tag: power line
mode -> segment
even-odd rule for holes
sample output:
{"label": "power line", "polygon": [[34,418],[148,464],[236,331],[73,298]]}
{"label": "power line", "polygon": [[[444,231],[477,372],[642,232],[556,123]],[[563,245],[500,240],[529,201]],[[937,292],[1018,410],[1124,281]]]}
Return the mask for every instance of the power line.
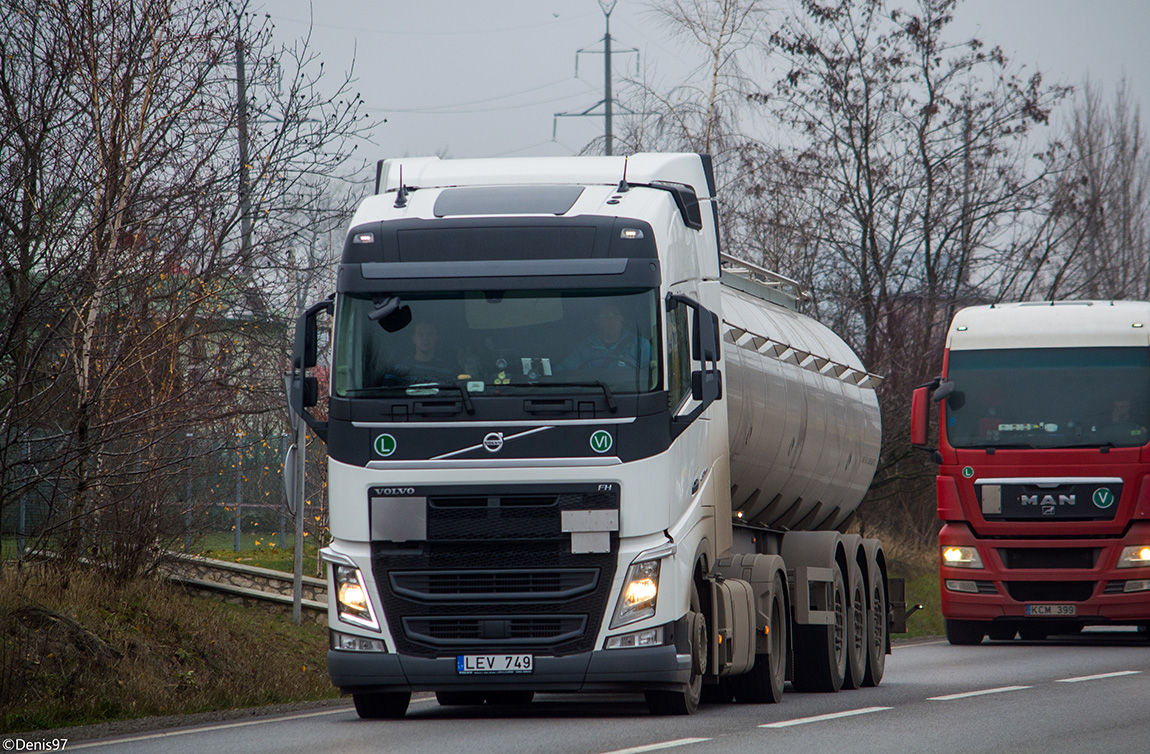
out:
{"label": "power line", "polygon": [[552,87],[570,80],[565,78],[550,83],[512,93],[454,104],[436,105],[420,108],[364,108],[372,111],[402,113],[420,113],[429,114],[461,112],[483,112],[504,110],[539,105],[571,98],[580,94],[570,94],[520,105],[509,105],[505,107],[470,110],[457,110],[473,105],[486,103],[523,95]]}
{"label": "power line", "polygon": [[[553,124],[553,141],[556,135],[558,119],[562,117],[598,117],[599,113],[593,111],[602,105],[605,129],[605,155],[613,155],[613,111],[616,106],[629,114],[636,114],[615,100],[612,91],[612,59],[614,54],[627,54],[634,53],[638,59],[638,48],[629,48],[612,51],[610,29],[610,16],[618,0],[598,0],[605,17],[605,33],[603,38],[604,72],[604,98],[581,112],[564,112],[555,114]],[[598,50],[584,48],[576,51],[576,76],[578,76],[578,55],[588,53],[598,53]]]}
{"label": "power line", "polygon": [[545,21],[540,23],[522,26],[492,29],[478,29],[462,31],[443,31],[439,30],[426,32],[386,30],[361,26],[347,26],[332,24],[319,23],[280,16],[274,18],[278,21],[284,21],[311,27],[345,31],[404,37],[421,36],[433,37],[456,36],[468,36],[488,34],[497,34],[530,30],[544,27],[553,26],[579,20],[588,17],[590,13],[566,17],[558,20]]}

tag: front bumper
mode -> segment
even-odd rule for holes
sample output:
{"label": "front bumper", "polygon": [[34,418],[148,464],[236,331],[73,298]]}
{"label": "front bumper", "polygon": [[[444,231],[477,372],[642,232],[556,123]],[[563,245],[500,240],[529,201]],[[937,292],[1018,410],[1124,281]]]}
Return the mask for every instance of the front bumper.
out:
{"label": "front bumper", "polygon": [[[949,619],[976,620],[1010,619],[1048,621],[1047,617],[1027,616],[1027,604],[1073,604],[1076,615],[1058,619],[1090,624],[1130,624],[1150,622],[1150,591],[1126,592],[1122,590],[1127,581],[1150,579],[1150,568],[1114,568],[1118,554],[1125,545],[1147,539],[1145,527],[1136,527],[1123,539],[1017,539],[984,540],[976,538],[964,524],[946,524],[939,536],[940,547],[963,546],[977,548],[985,568],[976,569],[939,566],[942,615]],[[1084,563],[1074,568],[1035,567],[1031,568],[1007,568],[1002,552],[1036,550],[1056,551],[1072,549],[1094,551],[1093,564]],[[977,593],[954,591],[946,587],[948,579],[977,584]]]}
{"label": "front bumper", "polygon": [[688,682],[690,678],[690,654],[682,654],[672,645],[646,648],[601,650],[561,657],[535,657],[533,673],[525,674],[498,674],[466,675],[458,674],[456,657],[423,658],[386,653],[353,652],[334,650],[328,651],[328,670],[333,684],[345,692],[365,691],[530,690],[542,692],[621,691],[669,687]]}

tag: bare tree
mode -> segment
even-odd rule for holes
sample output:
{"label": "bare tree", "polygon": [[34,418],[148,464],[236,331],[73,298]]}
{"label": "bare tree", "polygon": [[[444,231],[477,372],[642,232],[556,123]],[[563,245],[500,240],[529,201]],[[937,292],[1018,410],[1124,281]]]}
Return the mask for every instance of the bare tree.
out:
{"label": "bare tree", "polygon": [[1100,89],[1088,80],[1078,92],[1070,118],[1057,145],[1061,147],[1058,181],[1051,187],[1041,229],[1028,249],[1027,263],[1005,282],[1007,290],[1016,297],[1142,299],[1150,295],[1150,163],[1138,107],[1132,104],[1126,82],[1118,84],[1111,105],[1105,104]]}
{"label": "bare tree", "polygon": [[[14,367],[0,399],[4,459],[25,462],[22,470],[5,473],[5,508],[16,495],[40,491],[48,504],[43,543],[110,562],[126,575],[148,566],[158,540],[172,537],[170,502],[180,499],[188,461],[188,436],[233,438],[244,418],[279,409],[287,321],[294,311],[286,296],[291,244],[305,209],[331,219],[340,210],[316,204],[317,190],[348,163],[346,139],[362,128],[358,96],[350,94],[350,78],[324,95],[305,42],[289,51],[272,46],[269,23],[238,5],[210,0],[150,0],[129,4],[105,0],[19,0],[4,20],[3,44],[13,52],[0,67],[4,130],[23,135],[2,150],[4,171],[16,178],[13,204],[2,208],[5,280],[14,306],[3,327],[4,359]],[[271,84],[290,66],[283,89]]]}

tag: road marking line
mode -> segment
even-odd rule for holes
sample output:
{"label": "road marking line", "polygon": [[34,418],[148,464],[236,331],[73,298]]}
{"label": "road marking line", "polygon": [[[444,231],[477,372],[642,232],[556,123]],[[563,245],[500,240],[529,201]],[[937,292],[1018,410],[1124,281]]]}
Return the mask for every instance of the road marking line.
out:
{"label": "road marking line", "polygon": [[1140,674],[1143,671],[1127,670],[1100,674],[1089,676],[1078,677],[1062,679],[1057,679],[1056,682],[1071,683],[1104,679]]}
{"label": "road marking line", "polygon": [[615,750],[602,754],[637,754],[682,746],[712,740],[709,738],[686,738],[623,749]]}
{"label": "road marking line", "polygon": [[101,741],[81,743],[68,746],[69,750],[106,746],[199,733],[270,723],[309,718],[327,715],[346,713],[354,711],[354,707],[340,707],[334,709],[315,712],[226,723],[210,726],[185,729],[121,738],[109,739]]}
{"label": "road marking line", "polygon": [[947,701],[979,696],[1006,692],[1029,689],[1032,686],[1008,686],[997,688],[932,697],[927,699],[931,701]]}
{"label": "road marking line", "polygon": [[759,725],[760,728],[780,728],[825,721],[883,711],[893,709],[890,707],[869,707],[841,712],[777,722]]}

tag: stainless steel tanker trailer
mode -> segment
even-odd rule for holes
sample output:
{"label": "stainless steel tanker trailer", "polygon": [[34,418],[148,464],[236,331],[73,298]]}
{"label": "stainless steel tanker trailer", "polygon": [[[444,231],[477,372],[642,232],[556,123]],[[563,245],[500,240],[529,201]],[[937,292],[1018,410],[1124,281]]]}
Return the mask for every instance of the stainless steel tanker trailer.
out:
{"label": "stainless steel tanker trailer", "polygon": [[[691,714],[700,701],[778,702],[787,679],[796,690],[829,691],[879,684],[889,648],[890,599],[881,543],[841,533],[871,482],[881,444],[875,377],[831,330],[799,313],[788,280],[720,254],[714,179],[709,156],[693,154],[637,154],[633,156],[473,160],[403,159],[380,161],[375,194],[364,199],[351,222],[333,296],[310,307],[297,324],[290,405],[327,444],[331,541],[320,553],[329,565],[329,671],[334,684],[352,695],[361,717],[401,717],[414,690],[434,691],[441,704],[527,704],[537,692],[642,691],[653,713]],[[332,315],[331,337],[319,348],[317,317]],[[323,377],[327,416],[313,415]]]}

